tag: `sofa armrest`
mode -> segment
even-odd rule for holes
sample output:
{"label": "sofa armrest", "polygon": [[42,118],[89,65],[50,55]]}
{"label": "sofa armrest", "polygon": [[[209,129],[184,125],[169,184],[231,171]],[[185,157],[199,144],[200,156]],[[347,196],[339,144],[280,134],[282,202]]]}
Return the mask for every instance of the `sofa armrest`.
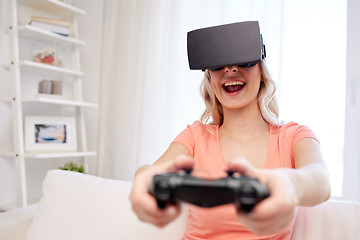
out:
{"label": "sofa armrest", "polygon": [[295,222],[292,238],[292,240],[303,240],[324,239],[328,240],[349,239],[360,239],[360,203],[347,201],[330,200],[314,207],[299,207]]}
{"label": "sofa armrest", "polygon": [[25,239],[25,235],[28,228],[31,222],[33,215],[37,208],[37,204],[28,206],[16,209],[1,213],[0,216],[0,239],[23,240]]}
{"label": "sofa armrest", "polygon": [[158,228],[152,225],[140,221],[132,210],[129,195],[132,186],[131,182],[127,181],[107,179],[102,178],[69,171],[55,170],[50,170],[43,183],[43,196],[39,203],[37,210],[26,234],[26,240],[96,240],[103,239],[110,240],[114,239],[137,240],[180,239],[184,233],[187,216],[186,209],[178,219],[163,228]]}

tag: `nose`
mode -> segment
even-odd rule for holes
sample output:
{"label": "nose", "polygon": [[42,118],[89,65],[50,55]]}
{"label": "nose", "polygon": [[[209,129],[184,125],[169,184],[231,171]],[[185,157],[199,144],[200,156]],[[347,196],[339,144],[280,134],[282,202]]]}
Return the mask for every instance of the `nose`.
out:
{"label": "nose", "polygon": [[235,73],[239,71],[239,67],[236,65],[232,65],[234,66],[228,66],[224,67],[225,72],[228,73],[234,72]]}

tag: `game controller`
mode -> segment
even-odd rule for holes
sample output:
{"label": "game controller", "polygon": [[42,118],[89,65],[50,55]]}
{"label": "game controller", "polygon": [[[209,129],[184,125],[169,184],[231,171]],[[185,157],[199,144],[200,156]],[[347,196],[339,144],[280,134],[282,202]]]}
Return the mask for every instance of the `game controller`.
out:
{"label": "game controller", "polygon": [[165,208],[169,204],[175,204],[179,201],[187,202],[205,208],[217,206],[225,204],[234,203],[236,207],[240,207],[243,212],[247,213],[251,212],[253,208],[256,204],[270,195],[268,189],[256,179],[248,176],[233,176],[233,172],[228,172],[228,176],[226,177],[215,180],[206,180],[195,177],[191,175],[191,170],[187,170],[186,173],[167,173],[159,175],[155,175],[153,178],[153,190],[152,192],[156,199],[158,207],[161,209]]}

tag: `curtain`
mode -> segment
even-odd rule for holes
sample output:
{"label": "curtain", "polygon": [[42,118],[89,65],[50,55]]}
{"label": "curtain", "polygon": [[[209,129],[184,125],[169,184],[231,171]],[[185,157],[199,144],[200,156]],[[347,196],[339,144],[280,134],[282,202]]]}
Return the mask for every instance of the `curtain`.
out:
{"label": "curtain", "polygon": [[199,89],[203,74],[201,71],[190,71],[187,64],[186,36],[187,32],[198,28],[248,20],[259,20],[262,32],[266,37],[265,42],[272,53],[267,59],[274,69],[273,74],[279,78],[278,70],[281,58],[282,4],[282,0],[275,1],[257,0],[199,0],[195,1],[191,0],[106,0],[104,4],[104,17],[103,48],[100,99],[100,119],[99,140],[98,175],[110,178],[131,180],[137,168],[144,164],[151,164],[166,150],[174,137],[188,125],[199,119],[204,109],[204,105],[200,96]]}
{"label": "curtain", "polygon": [[[199,119],[204,109],[199,89],[203,74],[201,71],[190,71],[187,62],[186,35],[188,31],[204,27],[249,20],[259,20],[267,52],[266,60],[272,76],[279,86],[278,96],[280,101],[280,120],[293,121],[309,126],[319,138],[325,160],[328,164],[334,196],[342,196],[342,189],[349,199],[359,199],[358,185],[353,182],[359,182],[359,155],[354,144],[358,142],[358,118],[352,118],[353,108],[348,108],[347,113],[345,148],[344,143],[345,84],[346,28],[346,1],[312,0],[273,0],[106,0],[104,4],[104,22],[100,103],[100,123],[99,136],[98,175],[110,178],[131,180],[137,168],[145,164],[151,164],[160,157],[174,138],[188,125]],[[343,165],[345,169],[345,181],[343,186]],[[352,19],[353,23],[357,23],[359,19]],[[352,67],[356,73],[356,63]],[[357,25],[353,24],[353,28],[357,30]],[[348,86],[354,93],[354,87]],[[345,150],[345,166],[343,163]]]}

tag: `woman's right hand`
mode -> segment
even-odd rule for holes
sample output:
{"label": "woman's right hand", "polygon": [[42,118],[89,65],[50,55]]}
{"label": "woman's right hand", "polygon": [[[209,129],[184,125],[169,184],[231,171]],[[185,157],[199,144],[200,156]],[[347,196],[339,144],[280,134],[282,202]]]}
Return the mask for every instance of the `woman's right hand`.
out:
{"label": "woman's right hand", "polygon": [[132,189],[130,193],[129,198],[132,204],[132,208],[135,213],[141,221],[147,222],[155,225],[159,227],[163,227],[178,217],[181,213],[181,205],[169,205],[163,209],[158,208],[156,200],[150,192],[152,188],[152,184],[153,176],[157,174],[161,174],[167,172],[176,172],[182,169],[187,168],[193,168],[193,158],[188,155],[180,155],[174,159],[161,163],[154,165],[147,165],[140,168],[137,172],[133,181]]}

